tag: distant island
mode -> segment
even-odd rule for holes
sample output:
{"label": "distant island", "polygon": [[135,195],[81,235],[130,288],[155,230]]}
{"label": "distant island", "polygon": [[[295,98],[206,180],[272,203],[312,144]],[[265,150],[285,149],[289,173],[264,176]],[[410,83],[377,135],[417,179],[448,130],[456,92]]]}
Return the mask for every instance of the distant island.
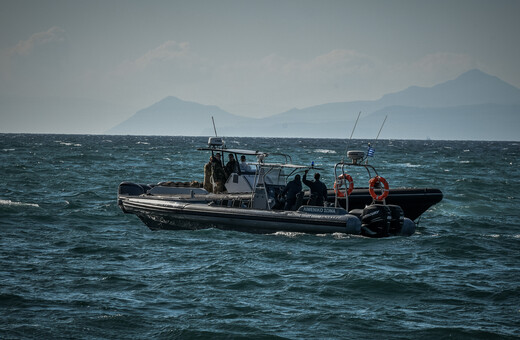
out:
{"label": "distant island", "polygon": [[388,117],[380,137],[386,139],[486,140],[520,140],[520,90],[496,77],[475,69],[464,73],[455,79],[430,87],[421,87],[413,86],[399,92],[388,94],[376,101],[360,101],[329,103],[300,109],[294,109],[265,118],[255,119],[235,115],[216,107],[186,101],[170,96],[136,113],[128,119],[108,130],[106,134],[208,136],[213,134],[211,116],[215,118],[220,135],[231,136],[336,138],[345,138],[349,136],[359,111],[361,116],[353,138],[375,138],[384,119]]}

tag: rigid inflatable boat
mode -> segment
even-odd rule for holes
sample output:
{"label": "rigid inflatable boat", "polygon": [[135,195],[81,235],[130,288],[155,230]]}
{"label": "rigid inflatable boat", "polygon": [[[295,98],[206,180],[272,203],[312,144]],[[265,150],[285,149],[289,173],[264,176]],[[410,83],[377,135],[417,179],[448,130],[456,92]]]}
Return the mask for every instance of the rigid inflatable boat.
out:
{"label": "rigid inflatable boat", "polygon": [[[227,179],[224,192],[212,193],[205,189],[197,182],[165,182],[157,184],[139,184],[125,181],[119,185],[118,204],[123,212],[137,215],[151,230],[162,229],[179,230],[213,228],[226,229],[258,233],[272,233],[280,231],[321,234],[328,233],[358,234],[370,237],[381,237],[401,235],[408,236],[415,232],[416,225],[414,221],[431,206],[442,200],[442,192],[437,189],[390,188],[386,180],[366,161],[367,157],[363,151],[348,151],[349,161],[338,162],[334,167],[335,187],[327,190],[327,200],[320,206],[313,205],[309,190],[297,193],[295,204],[288,209],[284,209],[284,198],[282,194],[290,178],[299,173],[311,170],[321,170],[317,167],[293,164],[289,155],[264,153],[257,151],[226,148],[220,138],[210,137],[207,147],[198,149],[212,154],[233,155],[238,165],[238,156],[245,155],[256,157],[256,162],[248,164],[249,168],[246,172],[237,166]],[[370,179],[368,188],[355,188],[348,170],[354,167],[366,169]],[[268,156],[278,157],[284,161],[272,163],[266,162]]]}

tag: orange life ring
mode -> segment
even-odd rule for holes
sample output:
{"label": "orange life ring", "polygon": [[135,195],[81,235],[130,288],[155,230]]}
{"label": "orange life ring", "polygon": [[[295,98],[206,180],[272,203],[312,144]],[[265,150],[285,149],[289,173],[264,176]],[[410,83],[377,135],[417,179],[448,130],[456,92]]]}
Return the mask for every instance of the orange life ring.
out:
{"label": "orange life ring", "polygon": [[334,188],[335,192],[338,197],[345,197],[345,196],[344,192],[340,190],[344,182],[344,180],[347,180],[349,184],[347,192],[347,195],[350,195],[352,192],[354,187],[354,183],[352,177],[348,174],[341,174],[334,183]]}
{"label": "orange life ring", "polygon": [[[388,183],[383,177],[379,176],[374,176],[376,177],[371,178],[369,182],[369,192],[372,198],[377,201],[381,201],[385,199],[388,196],[389,192],[389,187]],[[376,194],[374,191],[374,187],[377,183],[381,183],[383,185],[384,189],[382,194],[378,196]]]}

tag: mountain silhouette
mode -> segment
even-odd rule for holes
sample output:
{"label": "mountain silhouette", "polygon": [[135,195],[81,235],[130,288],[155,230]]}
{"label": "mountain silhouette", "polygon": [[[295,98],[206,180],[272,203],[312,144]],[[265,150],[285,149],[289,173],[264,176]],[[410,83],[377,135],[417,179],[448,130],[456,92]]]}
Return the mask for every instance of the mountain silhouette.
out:
{"label": "mountain silhouette", "polygon": [[112,134],[147,135],[209,135],[208,131],[213,131],[211,117],[213,116],[217,122],[225,124],[239,124],[250,119],[231,114],[215,106],[198,104],[194,102],[184,101],[173,96],[169,96],[145,109],[139,111],[131,117],[106,132]]}
{"label": "mountain silhouette", "polygon": [[475,69],[464,73],[454,79],[429,87],[412,86],[402,91],[385,95],[378,100],[328,103],[300,109],[294,109],[261,119],[246,118],[228,113],[217,107],[184,101],[174,97],[168,97],[149,107],[139,111],[127,120],[106,132],[110,134],[196,135],[213,135],[211,116],[215,117],[219,134],[229,136],[344,138],[351,133],[358,111],[362,113],[354,138],[375,138],[384,118],[389,117],[380,138],[403,139],[426,139],[519,140],[519,135],[515,128],[520,126],[520,90],[496,77]]}
{"label": "mountain silhouette", "polygon": [[379,100],[384,106],[399,105],[421,107],[444,107],[470,105],[485,104],[493,103],[498,104],[520,104],[520,90],[494,76],[489,75],[477,69],[473,69],[461,75],[455,79],[430,87],[421,87],[413,86],[401,92],[385,95]]}

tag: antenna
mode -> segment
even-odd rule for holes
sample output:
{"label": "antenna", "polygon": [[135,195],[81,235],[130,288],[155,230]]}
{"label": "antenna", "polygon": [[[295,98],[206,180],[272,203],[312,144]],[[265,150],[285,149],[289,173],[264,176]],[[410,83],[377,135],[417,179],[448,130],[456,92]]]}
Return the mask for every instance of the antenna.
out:
{"label": "antenna", "polygon": [[217,137],[218,137],[215,124],[214,118],[212,115],[211,119],[212,117],[213,126],[216,138]]}
{"label": "antenna", "polygon": [[[358,114],[358,116],[356,120],[355,124],[352,130],[349,140],[347,144],[346,151],[347,154],[348,150],[350,143],[351,140],[354,132],[356,128],[357,124],[361,114],[361,110]],[[343,155],[342,162],[344,161],[344,156],[346,155]]]}
{"label": "antenna", "polygon": [[387,119],[388,115],[386,115],[384,120],[381,126],[377,136],[375,140],[377,141],[384,125]]}
{"label": "antenna", "polygon": [[[372,147],[370,141],[368,144],[368,148],[367,155],[365,160],[365,164],[368,164],[368,157],[373,157],[375,152],[375,149]],[[388,115],[386,115],[384,120],[380,128],[376,138],[374,142],[374,146],[377,141],[384,125],[387,119]]]}

